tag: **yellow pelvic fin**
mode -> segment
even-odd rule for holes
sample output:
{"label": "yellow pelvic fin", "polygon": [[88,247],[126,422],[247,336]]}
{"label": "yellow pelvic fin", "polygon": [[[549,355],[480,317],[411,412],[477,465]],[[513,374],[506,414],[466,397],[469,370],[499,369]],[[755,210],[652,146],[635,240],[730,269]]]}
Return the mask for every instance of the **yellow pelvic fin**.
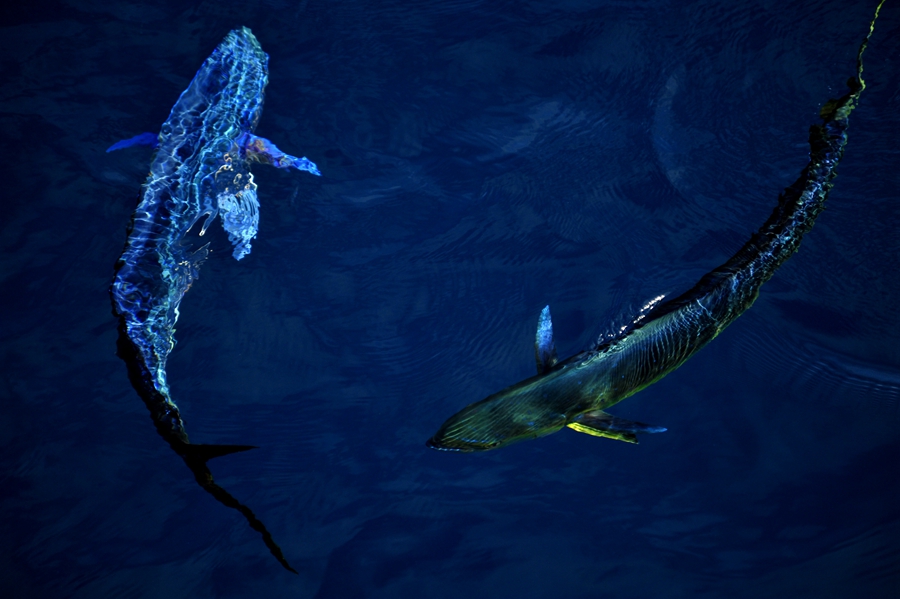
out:
{"label": "yellow pelvic fin", "polygon": [[604,437],[612,439],[619,440],[630,443],[637,444],[638,442],[637,436],[632,432],[623,431],[603,430],[591,427],[579,422],[573,422],[566,425],[575,431],[598,437]]}

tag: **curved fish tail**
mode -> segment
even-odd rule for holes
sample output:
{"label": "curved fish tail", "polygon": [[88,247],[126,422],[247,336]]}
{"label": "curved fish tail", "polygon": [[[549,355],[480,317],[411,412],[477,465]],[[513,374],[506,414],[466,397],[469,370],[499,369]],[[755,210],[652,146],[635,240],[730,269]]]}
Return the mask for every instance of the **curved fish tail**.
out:
{"label": "curved fish tail", "polygon": [[845,120],[856,106],[861,92],[865,89],[866,85],[863,76],[864,67],[862,57],[874,32],[874,26],[885,0],[880,0],[875,10],[874,16],[870,22],[868,31],[859,48],[857,56],[857,71],[856,76],[849,79],[847,83],[850,90],[846,95],[836,100],[829,100],[821,109],[820,116],[826,123],[833,120]]}
{"label": "curved fish tail", "polygon": [[184,461],[201,487],[223,505],[236,510],[242,514],[252,529],[260,533],[265,544],[272,554],[286,570],[297,573],[289,564],[271,534],[250,508],[243,504],[215,482],[206,462],[215,458],[257,448],[253,446],[243,445],[194,444],[190,442],[178,409],[165,390],[157,387],[155,378],[143,359],[143,355],[128,333],[125,317],[120,318],[119,337],[117,344],[119,357],[125,361],[130,381],[149,410],[158,433]]}
{"label": "curved fish tail", "polygon": [[849,116],[856,107],[861,93],[864,88],[862,56],[874,31],[874,25],[884,1],[880,0],[868,30],[859,48],[855,75],[847,81],[848,91],[840,98],[827,100],[820,111],[821,123],[810,126],[808,142],[810,149],[809,162],[795,181],[781,192],[775,210],[747,243],[724,264],[704,275],[695,287],[680,296],[654,307],[645,317],[648,322],[689,306],[699,299],[711,297],[717,294],[729,303],[718,316],[720,330],[728,325],[754,302],[761,287],[788,258],[796,252],[805,234],[810,231],[817,217],[823,211],[848,139]]}

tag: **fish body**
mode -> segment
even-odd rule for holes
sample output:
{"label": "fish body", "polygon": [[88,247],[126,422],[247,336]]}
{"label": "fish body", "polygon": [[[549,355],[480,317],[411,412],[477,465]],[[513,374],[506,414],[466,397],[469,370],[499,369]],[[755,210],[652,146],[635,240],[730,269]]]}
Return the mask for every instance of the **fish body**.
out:
{"label": "fish body", "polygon": [[632,321],[631,326],[612,339],[556,364],[548,307],[541,313],[536,340],[538,374],[466,407],[446,421],[426,445],[444,451],[474,452],[499,448],[515,442],[545,436],[567,427],[583,433],[637,443],[637,433],[661,432],[666,429],[616,418],[603,410],[627,398],[675,370],[708,343],[754,303],[763,284],[770,279],[781,264],[797,250],[802,238],[811,228],[824,206],[847,141],[848,118],[865,86],[862,76],[862,54],[873,31],[874,19],[858,53],[856,76],[848,81],[849,92],[837,100],[831,100],[821,109],[822,122],[809,128],[810,160],[798,179],[782,193],[770,218],[730,260],[707,274],[688,292],[658,305]]}
{"label": "fish body", "polygon": [[156,148],[140,199],[129,226],[125,248],[117,262],[111,292],[114,313],[119,319],[118,353],[126,363],[131,382],[149,410],[158,432],[192,470],[198,483],[221,502],[242,512],[253,528],[261,532],[268,547],[285,568],[291,569],[266,529],[253,513],[215,483],[206,463],[209,459],[249,449],[249,445],[209,445],[190,443],[179,408],[173,400],[166,375],[166,361],[175,344],[174,334],[181,300],[197,278],[200,266],[209,255],[209,243],[202,244],[200,239],[218,214],[234,248],[233,257],[239,260],[248,255],[259,224],[259,201],[250,166],[258,162],[282,168],[295,168],[319,175],[314,163],[282,153],[272,142],[253,134],[261,114],[268,58],[249,29],[244,28],[231,31],[202,66],[179,98],[157,136],[146,133],[110,146],[109,151],[137,145],[149,145]]}

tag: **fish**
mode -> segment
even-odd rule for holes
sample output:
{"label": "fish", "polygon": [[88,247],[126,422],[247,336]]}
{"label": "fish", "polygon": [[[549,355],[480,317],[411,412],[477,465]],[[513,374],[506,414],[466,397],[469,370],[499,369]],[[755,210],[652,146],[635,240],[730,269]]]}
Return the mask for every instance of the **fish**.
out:
{"label": "fish", "polygon": [[125,361],[130,382],[148,409],[158,433],[184,461],[200,486],[225,506],[238,510],[253,529],[260,532],[267,547],[283,567],[296,574],[262,522],[247,508],[216,483],[206,463],[211,459],[255,448],[247,445],[197,444],[190,441],[180,411],[172,397],[166,374],[166,362],[175,345],[174,333],[182,299],[198,277],[200,267],[210,254],[210,245],[199,242],[218,214],[234,248],[232,256],[239,261],[249,254],[259,225],[259,200],[250,165],[258,163],[321,174],[313,162],[283,153],[274,143],[253,133],[259,121],[268,74],[268,57],[249,28],[233,29],[202,65],[173,108],[158,134],[144,133],[112,145],[107,151],[146,145],[155,148],[149,172],[128,228],[124,250],[115,265],[115,273],[110,289],[113,311],[118,320],[117,354]]}
{"label": "fish", "polygon": [[605,410],[642,390],[678,368],[721,333],[754,303],[762,286],[797,249],[823,209],[847,142],[848,119],[865,87],[862,58],[884,0],[880,1],[857,55],[856,75],[849,79],[847,94],[827,102],[820,111],[821,123],[809,127],[809,160],[798,179],[781,193],[774,211],[757,232],[726,262],[703,276],[694,287],[669,301],[656,301],[615,335],[563,361],[557,360],[549,306],[544,308],[539,318],[535,344],[537,374],[472,404],[451,416],[425,444],[432,449],[453,452],[477,452],[497,449],[521,441],[543,437],[566,428],[589,435],[638,444],[638,434],[665,432],[666,428],[618,418]]}

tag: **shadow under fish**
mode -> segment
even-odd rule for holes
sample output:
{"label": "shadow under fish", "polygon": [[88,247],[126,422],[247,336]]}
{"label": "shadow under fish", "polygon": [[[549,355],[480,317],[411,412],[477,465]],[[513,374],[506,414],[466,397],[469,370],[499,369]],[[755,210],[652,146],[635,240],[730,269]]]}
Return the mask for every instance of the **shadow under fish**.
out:
{"label": "shadow under fish", "polygon": [[177,405],[172,400],[165,370],[167,357],[174,347],[174,327],[178,318],[180,301],[198,275],[198,269],[209,253],[209,243],[193,248],[186,235],[202,220],[198,235],[202,236],[218,214],[234,248],[233,255],[238,261],[249,253],[260,222],[257,188],[249,168],[253,162],[320,173],[311,161],[285,154],[269,141],[253,135],[260,116],[267,79],[268,57],[248,28],[231,31],[205,62],[176,103],[158,135],[146,133],[113,145],[109,151],[142,144],[157,148],[129,228],[124,251],[117,262],[111,292],[114,313],[119,319],[118,355],[126,362],[130,381],[149,410],[157,430],[192,471],[199,485],[225,506],[238,510],[261,535],[266,545],[283,567],[295,573],[263,523],[246,507],[216,483],[207,465],[209,459],[254,448],[247,445],[211,445],[190,443]]}
{"label": "shadow under fish", "polygon": [[872,34],[883,0],[880,1],[858,53],[856,75],[848,81],[849,92],[837,100],[829,100],[821,110],[822,123],[809,128],[810,160],[798,179],[783,191],[772,215],[741,249],[724,264],[705,275],[692,289],[673,299],[659,304],[660,297],[616,336],[558,363],[548,306],[541,313],[535,343],[538,374],[470,405],[448,419],[426,445],[442,451],[473,452],[495,449],[519,441],[546,436],[567,427],[586,434],[637,443],[637,434],[664,432],[665,428],[630,421],[607,414],[604,410],[634,394],[678,368],[753,304],[762,286],[798,248],[803,235],[810,230],[824,206],[847,141],[848,119],[864,89],[862,56]]}

